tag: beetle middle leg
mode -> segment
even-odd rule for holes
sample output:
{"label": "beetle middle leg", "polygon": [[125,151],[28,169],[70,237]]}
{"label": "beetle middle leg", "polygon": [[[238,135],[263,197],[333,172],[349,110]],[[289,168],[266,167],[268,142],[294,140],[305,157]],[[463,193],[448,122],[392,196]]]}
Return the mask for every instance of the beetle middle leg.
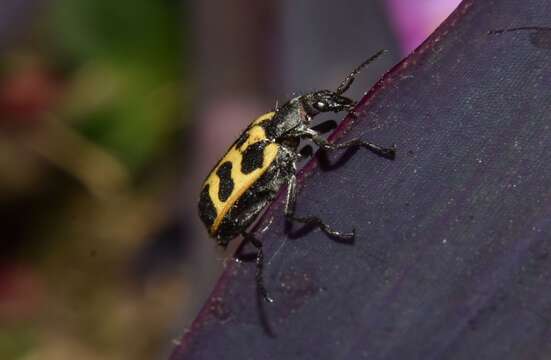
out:
{"label": "beetle middle leg", "polygon": [[297,181],[295,174],[292,174],[288,182],[287,189],[287,193],[284,211],[287,219],[293,222],[296,222],[314,226],[319,228],[328,235],[339,240],[348,241],[352,240],[355,236],[355,231],[347,233],[336,231],[326,224],[318,217],[313,216],[305,217],[299,217],[295,216],[296,190]]}

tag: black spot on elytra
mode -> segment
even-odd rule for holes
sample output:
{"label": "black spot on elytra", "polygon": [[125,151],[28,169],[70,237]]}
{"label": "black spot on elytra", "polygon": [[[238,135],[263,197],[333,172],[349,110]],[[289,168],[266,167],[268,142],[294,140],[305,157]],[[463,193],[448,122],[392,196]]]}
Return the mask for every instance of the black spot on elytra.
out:
{"label": "black spot on elytra", "polygon": [[282,112],[280,111],[270,119],[259,124],[264,130],[267,138],[269,139],[273,139],[277,138],[281,131],[278,125],[280,124],[282,117],[280,113]]}
{"label": "black spot on elytra", "polygon": [[243,132],[235,143],[234,145],[236,149],[238,149],[248,140],[249,136],[249,135],[248,131],[244,131],[246,132]]}
{"label": "black spot on elytra", "polygon": [[[282,184],[287,179],[278,176],[278,172],[268,169],[249,189],[245,191],[231,208],[229,212],[222,220],[218,229],[218,239],[222,240],[222,244],[226,244],[232,239],[247,229],[257,218],[259,214],[265,207],[276,195]],[[272,166],[276,166],[274,163]]]}
{"label": "black spot on elytra", "polygon": [[264,149],[269,143],[265,141],[261,141],[255,143],[251,145],[244,151],[241,166],[241,172],[245,174],[251,173],[253,171],[262,167],[264,158]]}
{"label": "black spot on elytra", "polygon": [[217,213],[216,209],[209,194],[209,185],[207,184],[203,189],[200,194],[199,207],[199,214],[201,219],[205,225],[209,228],[212,226],[216,217]]}
{"label": "black spot on elytra", "polygon": [[218,195],[220,201],[225,202],[229,197],[232,193],[234,188],[234,182],[231,176],[232,163],[228,161],[220,165],[216,173],[220,180]]}

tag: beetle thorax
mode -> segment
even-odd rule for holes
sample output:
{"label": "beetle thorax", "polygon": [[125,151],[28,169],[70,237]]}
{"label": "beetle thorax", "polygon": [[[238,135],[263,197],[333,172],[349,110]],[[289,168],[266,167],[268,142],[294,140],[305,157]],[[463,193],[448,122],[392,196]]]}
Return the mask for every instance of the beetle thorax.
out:
{"label": "beetle thorax", "polygon": [[270,134],[276,138],[303,124],[307,124],[309,122],[309,118],[299,97],[295,97],[280,107],[277,111],[272,122],[272,125],[275,129]]}

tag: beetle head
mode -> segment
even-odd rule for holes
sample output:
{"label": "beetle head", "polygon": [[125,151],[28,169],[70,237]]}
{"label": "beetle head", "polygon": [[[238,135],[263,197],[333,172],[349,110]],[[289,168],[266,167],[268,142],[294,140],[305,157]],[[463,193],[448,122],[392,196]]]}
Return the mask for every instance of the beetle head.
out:
{"label": "beetle head", "polygon": [[338,112],[346,110],[350,111],[356,103],[352,100],[346,97],[342,96],[350,87],[354,80],[356,75],[366,66],[386,52],[386,50],[381,50],[369,58],[354,69],[343,81],[335,91],[323,90],[311,93],[303,96],[303,101],[304,107],[308,115],[312,117],[322,112]]}
{"label": "beetle head", "polygon": [[306,111],[309,116],[312,117],[322,112],[338,112],[346,110],[350,111],[355,104],[353,100],[335,92],[327,90],[322,90],[316,92],[310,93],[303,96],[303,104]]}

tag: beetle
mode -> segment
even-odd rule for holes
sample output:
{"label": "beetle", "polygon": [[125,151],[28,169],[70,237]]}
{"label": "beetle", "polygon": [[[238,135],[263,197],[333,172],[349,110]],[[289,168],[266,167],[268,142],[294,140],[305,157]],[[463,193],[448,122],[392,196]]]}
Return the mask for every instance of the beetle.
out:
{"label": "beetle", "polygon": [[258,293],[268,302],[274,301],[268,295],[263,282],[263,269],[264,257],[261,242],[247,230],[255,221],[264,208],[272,201],[283,186],[287,187],[284,211],[286,218],[292,222],[308,224],[319,228],[328,235],[337,239],[350,240],[355,236],[354,231],[347,233],[336,231],[319,218],[314,216],[301,217],[295,215],[297,161],[303,157],[298,149],[301,140],[308,139],[325,151],[362,146],[385,158],[395,159],[395,148],[386,148],[357,138],[343,143],[335,144],[329,142],[321,136],[321,128],[335,122],[331,119],[317,126],[310,126],[312,119],[320,113],[331,112],[351,111],[356,104],[353,100],[343,95],[350,87],[358,73],[386,51],[381,50],[354,69],[344,80],[335,91],[321,90],[294,97],[273,111],[260,116],[249,125],[207,176],[202,186],[199,198],[199,214],[211,237],[215,238],[219,246],[225,247],[232,239],[241,236],[256,248],[256,280]]}

